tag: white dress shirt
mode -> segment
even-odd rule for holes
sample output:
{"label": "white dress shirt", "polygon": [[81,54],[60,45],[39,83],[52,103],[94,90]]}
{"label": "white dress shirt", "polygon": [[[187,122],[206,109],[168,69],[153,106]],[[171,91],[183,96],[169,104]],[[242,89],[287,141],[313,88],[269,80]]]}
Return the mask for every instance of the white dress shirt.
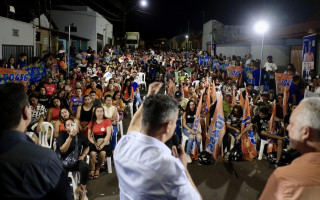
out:
{"label": "white dress shirt", "polygon": [[200,196],[192,186],[185,172],[185,168],[179,159],[172,156],[171,151],[165,144],[157,139],[135,131],[132,131],[123,137],[117,145],[114,154],[114,162],[119,182],[120,194],[120,200],[128,200],[167,199],[180,199],[185,200],[200,199]]}

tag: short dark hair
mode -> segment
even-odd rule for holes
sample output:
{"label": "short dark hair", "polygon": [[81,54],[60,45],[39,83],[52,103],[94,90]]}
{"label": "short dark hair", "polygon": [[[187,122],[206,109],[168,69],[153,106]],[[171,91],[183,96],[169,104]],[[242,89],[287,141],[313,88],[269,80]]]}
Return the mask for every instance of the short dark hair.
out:
{"label": "short dark hair", "polygon": [[28,96],[27,95],[24,86],[20,83],[16,83],[10,82],[0,86],[0,97],[1,95],[0,102],[0,119],[1,123],[0,130],[12,129],[18,126],[19,123],[22,115],[22,111],[25,106],[29,106]]}
{"label": "short dark hair", "polygon": [[109,94],[107,94],[104,98],[105,101],[108,97],[109,98],[113,99],[111,95]]}
{"label": "short dark hair", "polygon": [[173,116],[174,115],[178,115],[178,102],[170,96],[162,94],[153,94],[155,95],[151,95],[145,99],[145,101],[143,105],[142,118],[142,125],[148,129],[150,128],[155,129],[159,128],[165,123],[171,120]]}
{"label": "short dark hair", "polygon": [[91,92],[90,90],[90,94],[95,93],[93,94],[97,94],[96,91],[92,90]]}
{"label": "short dark hair", "polygon": [[29,96],[29,100],[31,100],[31,98],[34,98],[39,99],[38,95],[34,94],[32,94]]}
{"label": "short dark hair", "polygon": [[295,82],[301,79],[300,76],[296,76],[298,75],[294,76],[293,77],[293,82]]}
{"label": "short dark hair", "polygon": [[268,107],[264,106],[262,106],[259,110],[259,112],[267,115],[269,112],[269,111]]}

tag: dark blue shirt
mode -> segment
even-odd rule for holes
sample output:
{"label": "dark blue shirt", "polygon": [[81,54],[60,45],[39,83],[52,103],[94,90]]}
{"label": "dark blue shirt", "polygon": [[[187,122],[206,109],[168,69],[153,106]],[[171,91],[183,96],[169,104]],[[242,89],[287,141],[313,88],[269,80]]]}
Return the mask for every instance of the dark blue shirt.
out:
{"label": "dark blue shirt", "polygon": [[19,66],[21,70],[23,67],[27,66],[26,62],[21,60],[19,60],[18,63],[18,65],[21,65]]}
{"label": "dark blue shirt", "polygon": [[295,84],[292,82],[289,89],[289,98],[288,103],[291,104],[293,103],[293,95],[296,95],[296,100],[297,102],[295,103],[299,104],[299,103],[303,98],[303,96],[301,92],[299,87]]}
{"label": "dark blue shirt", "polygon": [[13,130],[4,130],[0,132],[0,199],[49,199],[55,200],[58,199],[71,199],[71,192],[68,180],[60,160],[53,150],[36,145],[26,134]]}
{"label": "dark blue shirt", "polygon": [[133,87],[134,92],[136,92],[137,88],[139,88],[139,87],[138,83],[134,82],[130,85]]}
{"label": "dark blue shirt", "polygon": [[[253,71],[252,74],[254,81],[254,86],[259,86],[260,74],[260,69],[257,69]],[[264,78],[266,74],[266,71],[263,69],[261,69],[261,80],[260,85],[264,85],[265,84],[265,80]]]}

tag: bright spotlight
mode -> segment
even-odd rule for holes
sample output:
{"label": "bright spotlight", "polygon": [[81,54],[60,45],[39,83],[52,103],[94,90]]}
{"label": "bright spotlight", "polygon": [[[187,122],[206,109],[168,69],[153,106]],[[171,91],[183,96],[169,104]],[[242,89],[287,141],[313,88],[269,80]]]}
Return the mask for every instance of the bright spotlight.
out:
{"label": "bright spotlight", "polygon": [[146,0],[142,0],[141,2],[141,6],[146,7],[147,5],[147,1]]}
{"label": "bright spotlight", "polygon": [[188,35],[184,36],[187,38],[188,38]]}
{"label": "bright spotlight", "polygon": [[266,22],[262,21],[257,23],[256,23],[254,27],[255,31],[260,34],[264,34],[267,30],[268,28],[268,24]]}

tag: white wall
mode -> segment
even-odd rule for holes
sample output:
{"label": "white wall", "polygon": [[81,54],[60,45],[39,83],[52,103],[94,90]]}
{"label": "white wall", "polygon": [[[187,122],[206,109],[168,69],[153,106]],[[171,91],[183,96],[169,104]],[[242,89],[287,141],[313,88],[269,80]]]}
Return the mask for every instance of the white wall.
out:
{"label": "white wall", "polygon": [[207,51],[207,43],[209,43],[210,45],[212,36],[210,33],[212,32],[212,20],[209,21],[203,24],[203,29],[202,44],[202,49],[203,51]]}
{"label": "white wall", "polygon": [[[97,33],[102,34],[104,38],[104,42],[106,43],[108,42],[107,38],[111,38],[112,40],[113,32],[113,25],[102,16],[98,13],[96,13],[96,27]],[[106,29],[104,33],[103,29]]]}
{"label": "white wall", "polygon": [[[1,17],[0,18],[0,48],[0,57],[2,60],[2,46],[3,44],[8,45],[23,45],[34,46],[34,45],[35,43],[35,34],[36,32],[32,24],[27,23],[7,18]],[[19,30],[19,36],[13,36],[13,29],[15,29]],[[34,47],[34,52],[36,48]]]}
{"label": "white wall", "polygon": [[[290,46],[286,46],[286,41],[284,38],[283,40],[279,40],[267,41],[266,40],[263,49],[263,57],[262,62],[263,66],[264,64],[267,60],[267,56],[271,55],[273,58],[274,63],[278,66],[278,71],[282,72],[285,71],[290,61]],[[256,41],[252,42],[251,50],[252,58],[257,59],[261,59],[261,46],[260,42]]]}
{"label": "white wall", "polygon": [[[102,16],[88,7],[86,7],[86,11],[52,10],[51,13],[52,18],[57,26],[58,26],[59,30],[64,32],[64,27],[70,24],[74,23],[75,26],[77,26],[77,32],[73,32],[70,34],[77,36],[89,39],[88,46],[91,46],[93,50],[97,50],[97,33],[103,35],[105,34],[107,38],[112,38],[113,34],[113,25]],[[103,29],[106,29],[106,32],[104,33]]]}
{"label": "white wall", "polygon": [[94,51],[97,47],[97,40],[96,23],[96,19],[95,12],[91,11],[92,12],[82,11],[70,11],[56,10],[52,10],[51,13],[52,18],[58,28],[60,32],[65,32],[65,26],[71,25],[73,23],[77,28],[77,32],[71,32],[71,34],[77,36],[89,39],[88,44],[89,47],[90,45]]}
{"label": "white wall", "polygon": [[240,44],[234,43],[232,44],[217,44],[216,47],[216,53],[218,56],[221,52],[221,54],[226,56],[227,57],[232,57],[232,55],[240,56],[243,57],[251,52],[251,45],[249,44]]}

